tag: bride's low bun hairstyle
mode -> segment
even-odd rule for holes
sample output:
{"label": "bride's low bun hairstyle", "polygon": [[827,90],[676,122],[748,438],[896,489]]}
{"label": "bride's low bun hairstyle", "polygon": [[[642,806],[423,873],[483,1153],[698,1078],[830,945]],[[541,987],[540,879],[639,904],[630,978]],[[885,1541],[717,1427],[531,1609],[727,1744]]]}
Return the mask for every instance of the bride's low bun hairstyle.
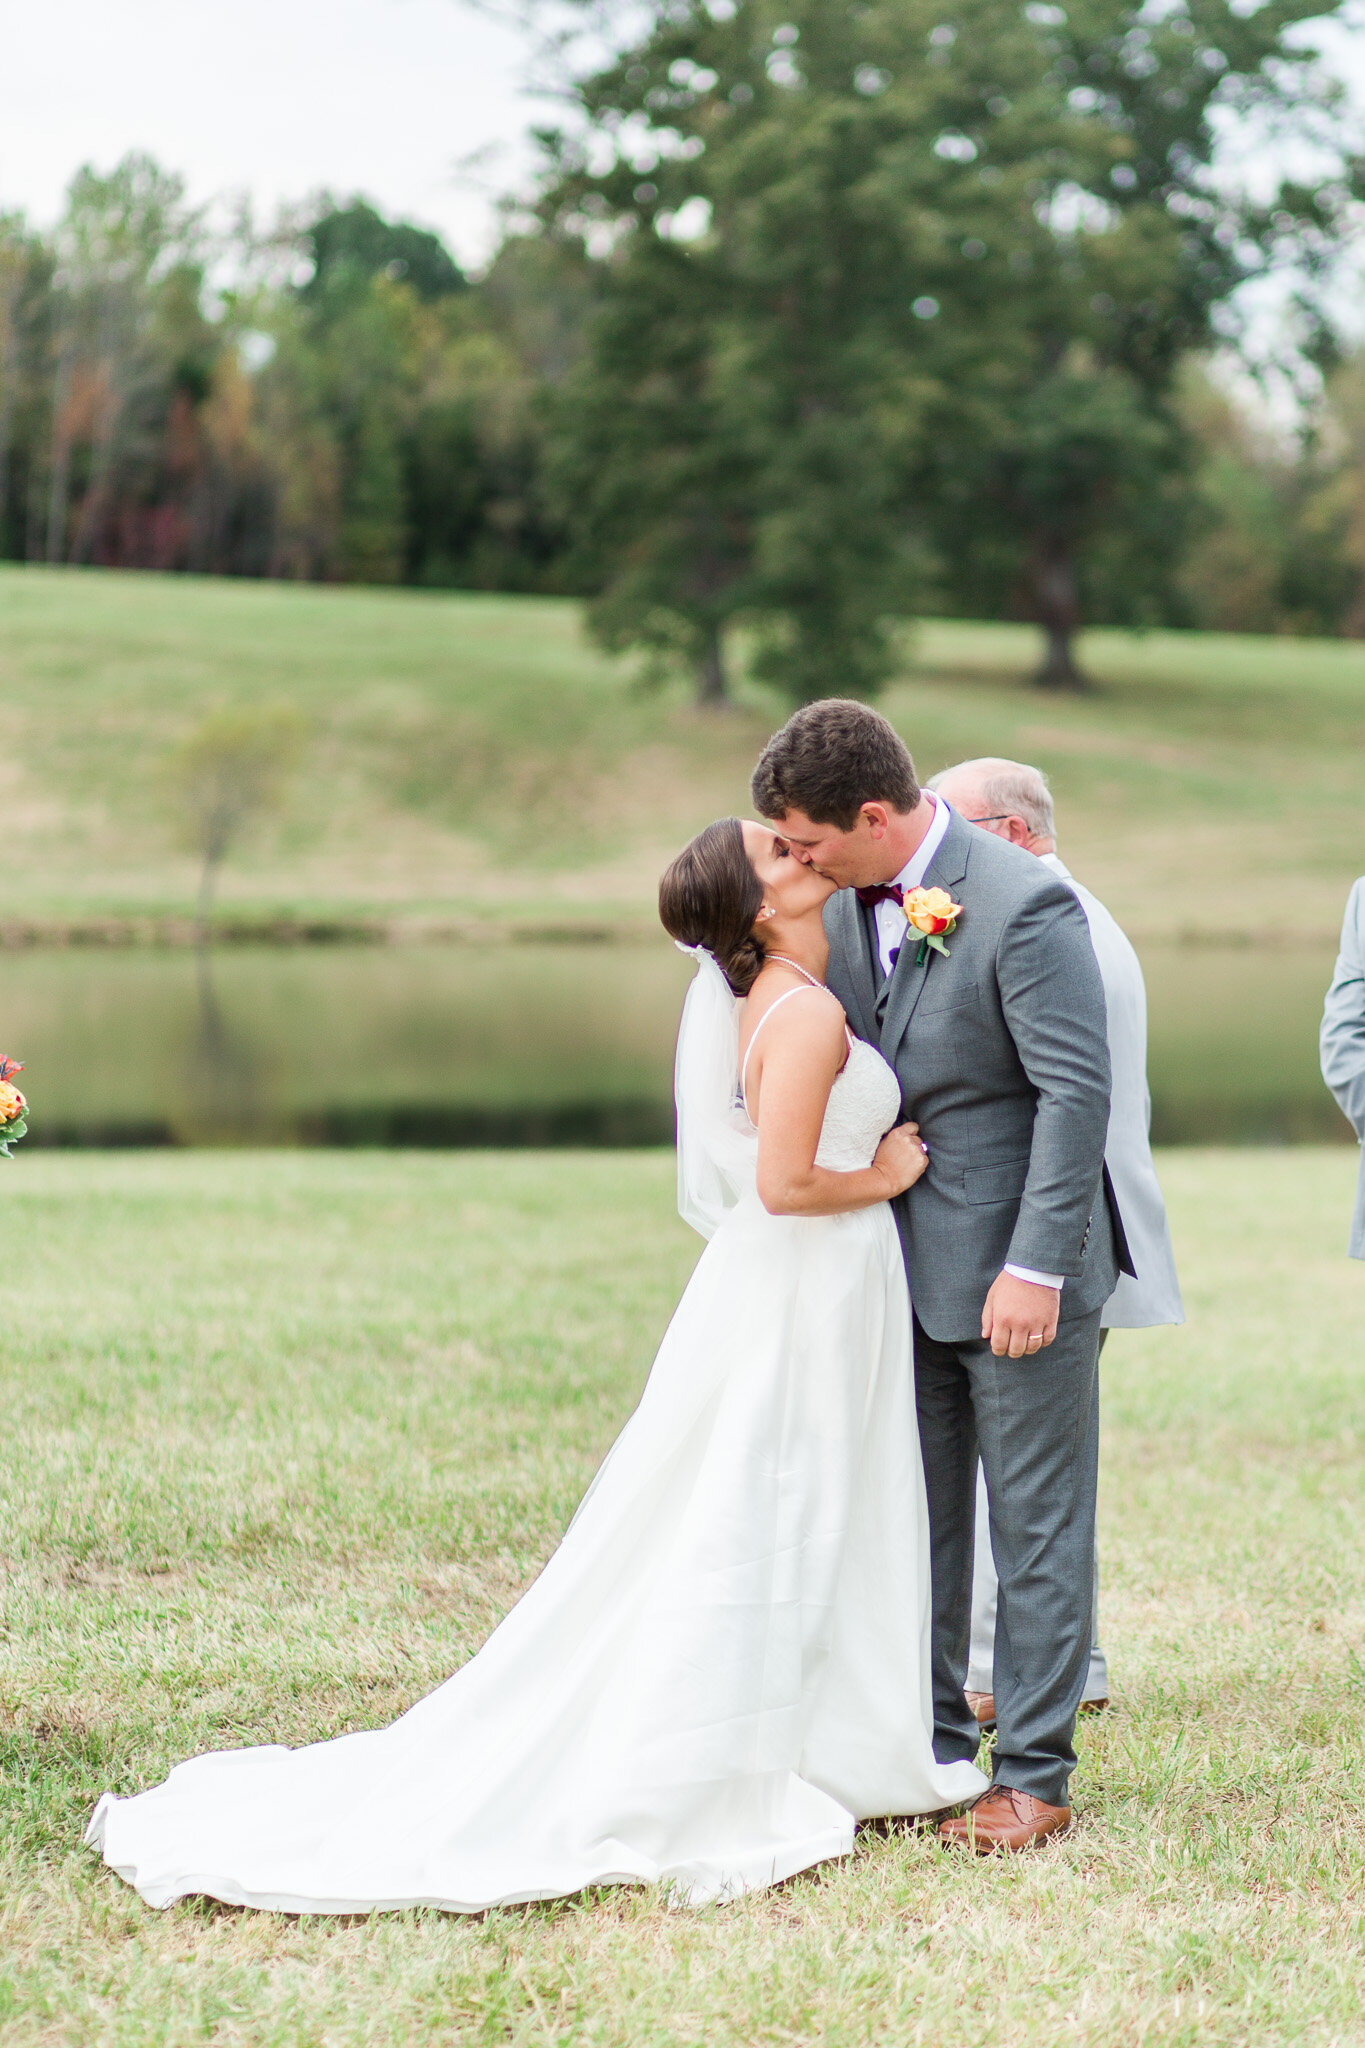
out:
{"label": "bride's low bun hairstyle", "polygon": [[664,927],[675,940],[689,946],[702,945],[715,956],[734,995],[746,996],[762,965],[763,954],[752,929],[763,900],[763,886],[745,851],[741,822],[731,816],[712,823],[685,846],[665,871],[659,886],[659,913]]}

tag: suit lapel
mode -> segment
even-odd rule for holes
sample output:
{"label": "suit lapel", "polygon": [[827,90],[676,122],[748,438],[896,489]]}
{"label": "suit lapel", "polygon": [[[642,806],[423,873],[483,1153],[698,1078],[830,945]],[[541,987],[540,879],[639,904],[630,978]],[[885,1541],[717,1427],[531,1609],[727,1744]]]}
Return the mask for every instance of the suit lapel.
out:
{"label": "suit lapel", "polygon": [[829,978],[860,1036],[875,1044],[878,1036],[877,997],[865,923],[855,892],[848,889],[837,892],[825,907],[824,921],[831,946]]}
{"label": "suit lapel", "polygon": [[[920,949],[918,937],[909,927],[879,1008],[880,1049],[884,1057],[893,1065],[937,956],[935,949],[927,949],[923,965],[915,964]],[[951,892],[967,879],[973,828],[952,811],[944,838],[927,869],[921,887],[941,886]]]}

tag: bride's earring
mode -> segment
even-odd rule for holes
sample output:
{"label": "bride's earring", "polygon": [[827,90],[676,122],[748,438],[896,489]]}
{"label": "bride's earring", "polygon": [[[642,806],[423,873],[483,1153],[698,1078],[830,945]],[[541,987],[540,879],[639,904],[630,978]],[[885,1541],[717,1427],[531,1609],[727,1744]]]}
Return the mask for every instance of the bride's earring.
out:
{"label": "bride's earring", "polygon": [[774,906],[765,905],[760,908],[755,921],[758,923],[764,922],[772,918],[776,914]]}

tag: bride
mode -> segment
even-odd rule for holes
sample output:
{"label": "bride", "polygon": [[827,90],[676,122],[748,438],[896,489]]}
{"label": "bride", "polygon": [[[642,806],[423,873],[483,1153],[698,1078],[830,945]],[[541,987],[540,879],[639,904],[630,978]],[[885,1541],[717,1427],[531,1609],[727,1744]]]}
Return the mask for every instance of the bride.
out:
{"label": "bride", "polygon": [[471,1661],[389,1727],[294,1750],[273,1746],[203,1754],[178,1766],[162,1785],[134,1797],[102,1796],[86,1833],[106,1862],[156,1908],[193,1893],[273,1911],[346,1913],[423,1904],[470,1912],[616,1882],[664,1882],[689,1903],[733,1897],[850,1851],[858,1819],[929,1812],[976,1797],[985,1782],[969,1763],[936,1764],[931,1747],[928,1527],[914,1406],[908,1293],[889,1200],[914,1184],[927,1163],[913,1125],[894,1129],[901,1091],[878,1052],[849,1034],[839,1004],[821,983],[827,953],[820,911],[834,885],[793,859],[768,828],[727,818],[708,827],[673,861],[659,888],[663,924],[698,959],[677,1048],[681,1211],[710,1239],[664,1338],[643,1395],[540,1577]]}

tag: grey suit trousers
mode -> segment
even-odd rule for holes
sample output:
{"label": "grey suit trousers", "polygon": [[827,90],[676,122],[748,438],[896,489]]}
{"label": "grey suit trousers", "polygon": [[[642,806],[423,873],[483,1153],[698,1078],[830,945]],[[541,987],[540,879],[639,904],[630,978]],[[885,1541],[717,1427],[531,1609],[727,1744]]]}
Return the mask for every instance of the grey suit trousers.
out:
{"label": "grey suit trousers", "polygon": [[[970,1659],[966,1682],[969,1690],[993,1696],[998,1579],[990,1543],[989,1514],[983,1468],[978,1464]],[[1112,1691],[1106,1655],[1100,1643],[1098,1613],[1099,1561],[1096,1547],[1094,1592],[1092,1602],[1091,1647],[1088,1671],[1081,1704],[1107,1702]],[[1102,1355],[1109,1328],[1101,1328],[1098,1353]]]}
{"label": "grey suit trousers", "polygon": [[932,1573],[934,1750],[940,1763],[975,1757],[981,1733],[963,1695],[969,1657],[977,1458],[983,1464],[991,1507],[991,1538],[999,1579],[994,1675],[997,1734],[993,1779],[1057,1806],[1068,1804],[1076,1712],[1087,1680],[1092,1628],[1098,1441],[1097,1369],[1101,1310],[1060,1322],[1054,1343],[1032,1359],[996,1358],[981,1339],[946,1342],[930,1338],[916,1319],[914,1335],[917,1406],[929,1507]]}

